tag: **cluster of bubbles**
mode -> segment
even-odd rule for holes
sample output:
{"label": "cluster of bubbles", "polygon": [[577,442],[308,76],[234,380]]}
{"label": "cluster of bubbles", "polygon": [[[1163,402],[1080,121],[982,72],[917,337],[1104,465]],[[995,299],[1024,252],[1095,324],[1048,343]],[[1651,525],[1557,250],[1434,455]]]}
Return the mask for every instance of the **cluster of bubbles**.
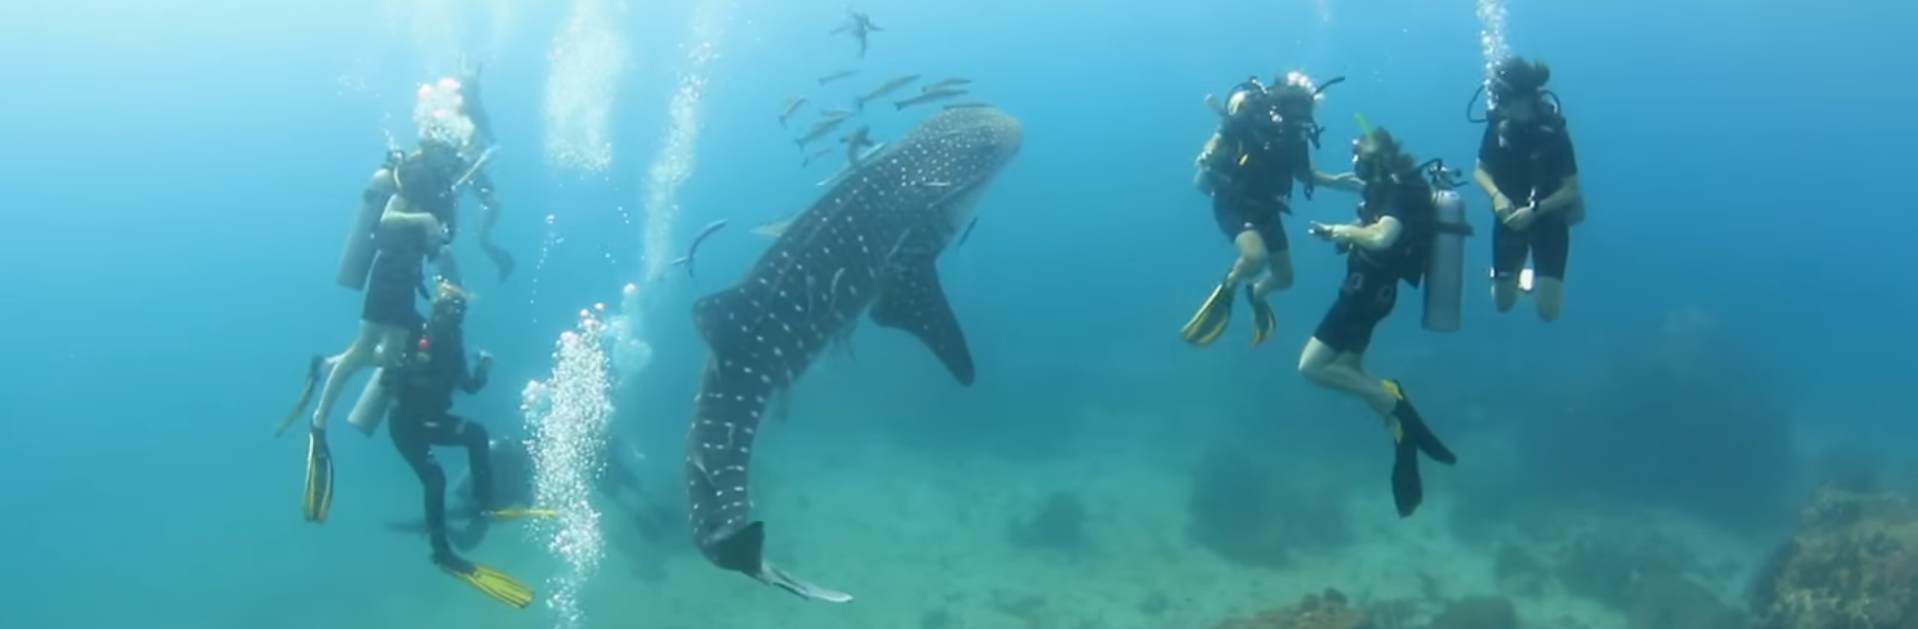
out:
{"label": "cluster of bubbles", "polygon": [[696,8],[688,51],[687,66],[680,76],[679,85],[671,100],[667,135],[647,172],[646,195],[641,209],[645,217],[642,247],[645,267],[640,277],[648,283],[658,280],[668,272],[673,255],[672,235],[679,213],[677,194],[680,187],[694,172],[697,143],[701,126],[701,106],[708,79],[708,66],[715,57],[716,46],[723,33],[716,15],[719,11],[715,0],[708,0]]}
{"label": "cluster of bubbles", "polygon": [[591,502],[593,488],[606,463],[602,458],[613,408],[610,398],[610,362],[605,351],[607,327],[602,321],[603,304],[580,312],[577,327],[562,334],[555,352],[553,372],[545,382],[530,382],[522,393],[522,410],[527,431],[535,437],[530,449],[533,458],[536,503],[556,511],[555,517],[542,520],[527,530],[544,540],[549,550],[566,565],[550,582],[548,605],[556,612],[560,629],[583,627],[584,613],[578,600],[580,591],[595,572],[604,554],[604,542],[598,525],[601,515]]}
{"label": "cluster of bubbles", "polygon": [[1484,62],[1484,79],[1488,87],[1494,76],[1496,65],[1510,55],[1506,40],[1506,9],[1504,0],[1477,0],[1476,11],[1481,27],[1480,32],[1481,51]]}
{"label": "cluster of bubbles", "polygon": [[639,301],[639,291],[637,285],[629,283],[623,287],[619,314],[615,315],[609,322],[612,347],[612,363],[615,375],[615,390],[624,389],[650,363],[652,348],[644,339],[640,318],[642,306]]}
{"label": "cluster of bubbles", "polygon": [[476,132],[473,121],[463,115],[463,96],[460,82],[451,78],[443,78],[434,83],[422,84],[418,87],[413,119],[423,140],[430,140],[461,148],[470,146]]}
{"label": "cluster of bubbles", "polygon": [[612,112],[620,80],[627,64],[626,42],[613,26],[619,22],[608,11],[605,0],[580,0],[574,4],[556,36],[548,56],[549,68],[543,107],[545,148],[548,159],[561,166],[595,174],[604,172],[612,164],[614,152],[611,131]]}

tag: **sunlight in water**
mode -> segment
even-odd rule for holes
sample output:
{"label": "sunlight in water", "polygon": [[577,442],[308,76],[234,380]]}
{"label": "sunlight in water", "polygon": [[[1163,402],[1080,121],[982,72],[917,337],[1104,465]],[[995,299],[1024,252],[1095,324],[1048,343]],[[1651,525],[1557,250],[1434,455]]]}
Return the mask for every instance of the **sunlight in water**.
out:
{"label": "sunlight in water", "polygon": [[429,68],[446,68],[437,64],[449,64],[458,62],[462,52],[461,37],[465,24],[459,0],[411,0],[410,22],[416,49]]}
{"label": "sunlight in water", "polygon": [[546,381],[529,383],[523,393],[522,408],[527,432],[535,437],[529,448],[533,456],[536,505],[557,511],[556,517],[540,520],[530,529],[567,568],[549,580],[547,603],[556,612],[558,629],[574,629],[584,625],[584,614],[578,599],[581,588],[591,579],[604,555],[604,541],[598,526],[601,515],[592,504],[593,488],[603,469],[608,424],[614,411],[610,398],[609,361],[604,348],[606,327],[600,320],[604,306],[582,311],[576,329],[563,333],[554,356],[554,369]]}
{"label": "sunlight in water", "polygon": [[554,37],[552,48],[548,55],[549,77],[544,98],[544,140],[547,158],[557,165],[596,174],[605,171],[612,163],[611,115],[619,84],[628,62],[625,42],[614,27],[616,15],[607,9],[605,0],[578,0]]}
{"label": "sunlight in water", "polygon": [[1484,63],[1484,78],[1488,86],[1495,66],[1510,54],[1506,43],[1505,28],[1506,8],[1503,0],[1477,0],[1476,10],[1480,25],[1481,50]]}
{"label": "sunlight in water", "polygon": [[707,67],[714,58],[731,8],[719,0],[707,0],[697,7],[690,32],[687,64],[670,104],[667,136],[647,171],[646,191],[642,208],[644,214],[643,239],[643,283],[652,283],[664,276],[676,254],[673,243],[673,233],[679,213],[677,190],[694,172],[697,144],[701,123],[701,104],[708,73]]}

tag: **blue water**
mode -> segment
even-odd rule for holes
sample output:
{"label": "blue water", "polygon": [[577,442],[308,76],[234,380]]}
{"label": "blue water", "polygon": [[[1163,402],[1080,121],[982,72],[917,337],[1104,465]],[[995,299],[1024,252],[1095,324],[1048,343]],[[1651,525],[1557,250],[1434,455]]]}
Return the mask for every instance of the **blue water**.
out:
{"label": "blue water", "polygon": [[[1204,628],[1333,586],[1366,600],[1416,599],[1423,619],[1448,599],[1499,592],[1491,559],[1510,528],[1567,516],[1596,529],[1635,521],[1733,567],[1699,580],[1731,604],[1837,446],[1859,444],[1892,481],[1918,485],[1906,383],[1918,369],[1918,342],[1902,329],[1918,315],[1908,183],[1918,95],[1905,80],[1918,8],[1893,1],[1504,3],[1510,50],[1549,62],[1575,138],[1590,218],[1574,231],[1566,317],[1548,325],[1521,308],[1498,316],[1484,297],[1489,237],[1469,240],[1464,331],[1425,333],[1409,297],[1380,329],[1367,369],[1402,380],[1463,460],[1456,469],[1429,465],[1426,510],[1399,522],[1386,491],[1387,446],[1363,406],[1298,378],[1297,353],[1335,293],[1343,262],[1303,234],[1304,220],[1346,220],[1353,197],[1325,190],[1290,218],[1299,282],[1277,298],[1276,340],[1248,351],[1242,321],[1215,347],[1191,349],[1175,333],[1231,258],[1191,180],[1191,160],[1216,120],[1200,101],[1250,75],[1293,69],[1350,79],[1326,94],[1321,169],[1341,170],[1355,112],[1394,131],[1416,155],[1469,165],[1481,130],[1462,118],[1484,63],[1473,3],[1416,0],[1244,2],[863,2],[883,30],[863,62],[835,27],[843,6],[811,0],[598,1],[589,43],[562,27],[577,1],[71,2],[0,6],[0,383],[1,587],[6,627],[482,627],[801,628]],[[679,451],[705,349],[692,330],[689,304],[741,274],[768,241],[747,228],[805,208],[838,160],[804,169],[776,114],[789,95],[837,105],[892,74],[956,75],[1025,124],[1025,149],[984,199],[976,232],[939,267],[978,364],[978,384],[961,389],[911,337],[865,325],[851,355],[824,358],[795,392],[791,419],[766,427],[756,475],[771,557],[859,598],[847,606],[809,604],[706,565],[677,528],[653,540],[608,517],[606,558],[580,597],[583,620],[536,606],[511,612],[436,573],[423,540],[381,526],[418,513],[418,484],[387,441],[335,430],[339,496],[324,527],[299,520],[300,438],[270,436],[310,354],[341,349],[356,331],[360,297],[329,282],[357,194],[391,135],[407,140],[413,87],[458,70],[461,55],[487,61],[487,98],[502,149],[490,168],[506,210],[498,240],[521,259],[518,275],[499,283],[471,243],[460,243],[476,292],[468,339],[500,357],[494,385],[458,408],[504,435],[520,432],[519,384],[548,377],[555,339],[592,303],[616,308],[622,284],[640,283],[648,364],[615,393],[614,433],[639,445],[653,496],[679,510]],[[1240,458],[1304,498],[1258,512],[1241,536],[1306,540],[1280,565],[1248,565],[1191,533],[1208,461]],[[553,158],[555,104],[605,110],[602,170]],[[561,569],[536,534],[500,530],[474,555],[539,585]],[[1533,626],[1623,626],[1623,612],[1573,595],[1512,596]],[[1030,548],[1007,534],[1057,495],[1083,507],[1079,544]],[[701,250],[698,279],[644,272],[721,218],[733,223]],[[604,76],[554,92],[569,47],[603,71],[607,49],[626,60]],[[862,116],[879,139],[901,136],[924,111],[876,104]],[[822,89],[813,77],[854,66],[860,75]],[[1471,193],[1473,223],[1490,229],[1482,197]],[[655,175],[661,162],[683,169],[681,185]]]}

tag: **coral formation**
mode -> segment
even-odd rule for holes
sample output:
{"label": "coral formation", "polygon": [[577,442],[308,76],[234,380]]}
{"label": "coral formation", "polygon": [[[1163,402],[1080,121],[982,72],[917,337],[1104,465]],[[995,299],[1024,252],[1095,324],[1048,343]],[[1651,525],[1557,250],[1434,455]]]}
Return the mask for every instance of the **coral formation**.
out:
{"label": "coral formation", "polygon": [[1366,612],[1349,607],[1345,596],[1336,590],[1328,589],[1322,594],[1307,595],[1296,605],[1264,612],[1250,618],[1231,620],[1218,625],[1213,629],[1374,629]]}
{"label": "coral formation", "polygon": [[1789,522],[1792,479],[1798,464],[1790,412],[1777,379],[1750,350],[1759,344],[1741,343],[1719,331],[1707,316],[1694,310],[1672,312],[1662,328],[1621,344],[1620,354],[1593,363],[1597,373],[1581,376],[1575,389],[1549,398],[1555,421],[1518,423],[1515,427],[1526,481],[1525,494],[1550,500],[1571,496],[1591,496],[1617,507],[1671,508],[1729,529],[1756,532]]}
{"label": "coral formation", "polygon": [[1856,493],[1832,484],[1820,489],[1801,513],[1795,536],[1778,550],[1765,570],[1753,584],[1752,595],[1764,629],[1918,629],[1918,507],[1909,495],[1894,493]]}
{"label": "coral formation", "polygon": [[1216,448],[1207,455],[1193,479],[1193,486],[1187,504],[1189,538],[1230,562],[1257,567],[1281,567],[1289,563],[1292,553],[1302,550],[1327,550],[1341,547],[1352,540],[1344,513],[1333,492],[1325,488],[1305,488],[1296,485],[1295,476],[1268,464],[1260,464],[1247,454],[1228,448]]}

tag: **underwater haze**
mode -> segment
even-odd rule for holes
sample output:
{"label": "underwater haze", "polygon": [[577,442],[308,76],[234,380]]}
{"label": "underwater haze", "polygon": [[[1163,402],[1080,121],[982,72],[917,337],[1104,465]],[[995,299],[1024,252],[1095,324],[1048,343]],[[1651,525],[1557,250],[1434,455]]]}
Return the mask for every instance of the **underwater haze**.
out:
{"label": "underwater haze", "polygon": [[[1808,543],[1806,514],[1835,490],[1908,500],[1918,489],[1918,422],[1906,388],[1918,370],[1911,180],[1918,94],[1898,59],[1918,59],[1918,4],[1899,2],[1423,0],[829,1],[817,0],[173,0],[71,0],[0,5],[0,391],[1,586],[5,627],[834,629],[1615,628],[1841,627],[1844,614],[1890,614],[1832,584],[1832,617],[1786,608],[1783,576]],[[1236,256],[1194,180],[1194,159],[1221,121],[1206,99],[1297,70],[1324,87],[1312,164],[1329,174],[1353,171],[1354,139],[1385,127],[1415,157],[1471,172],[1485,128],[1475,91],[1509,54],[1545,62],[1575,146],[1587,219],[1573,228],[1562,317],[1542,322],[1533,295],[1501,314],[1489,296],[1494,222],[1487,195],[1467,182],[1461,330],[1425,330],[1420,289],[1405,287],[1364,355],[1364,371],[1397,381],[1459,461],[1423,464],[1424,503],[1408,518],[1393,509],[1393,438],[1367,404],[1300,376],[1301,353],[1340,294],[1347,260],[1307,225],[1352,222],[1360,195],[1321,186],[1284,216],[1297,283],[1268,297],[1277,329],[1253,348],[1246,298],[1219,342],[1196,348],[1178,333]],[[421,521],[421,482],[383,429],[369,436],[346,426],[366,373],[347,383],[327,436],[337,477],[325,523],[302,521],[305,366],[354,342],[366,295],[333,282],[370,173],[419,142],[420,90],[481,67],[495,150],[483,161],[501,208],[492,241],[518,261],[504,278],[481,249],[473,196],[454,244],[469,297],[464,345],[495,357],[490,384],[452,407],[499,439],[525,441],[542,517],[498,524],[461,555],[514,576],[538,594],[523,610],[501,604],[436,567]],[[976,217],[938,215],[873,245],[849,230],[828,244],[893,248],[875,274],[905,267],[908,247],[937,229],[935,298],[942,287],[976,378],[954,377],[936,306],[897,283],[848,335],[829,338],[795,384],[751,412],[751,519],[765,521],[764,560],[851,601],[812,601],[709,562],[688,522],[700,506],[702,395],[720,395],[708,374],[778,350],[718,344],[694,307],[780,260],[805,219],[878,221],[975,202]],[[997,176],[951,145],[957,131],[911,136],[920,122],[991,106],[1019,123]],[[465,501],[466,453],[439,447],[450,505]],[[1918,619],[1918,584],[1871,593]],[[897,189],[859,200],[855,187],[898,167]],[[836,273],[804,281],[809,297],[851,290]],[[942,177],[957,164],[987,171],[979,189]],[[800,138],[842,106],[848,120],[807,143]],[[949,76],[963,93],[912,104]],[[929,207],[886,207],[913,191],[939,200]],[[861,103],[889,78],[918,78]],[[885,323],[904,301],[920,319]]]}

